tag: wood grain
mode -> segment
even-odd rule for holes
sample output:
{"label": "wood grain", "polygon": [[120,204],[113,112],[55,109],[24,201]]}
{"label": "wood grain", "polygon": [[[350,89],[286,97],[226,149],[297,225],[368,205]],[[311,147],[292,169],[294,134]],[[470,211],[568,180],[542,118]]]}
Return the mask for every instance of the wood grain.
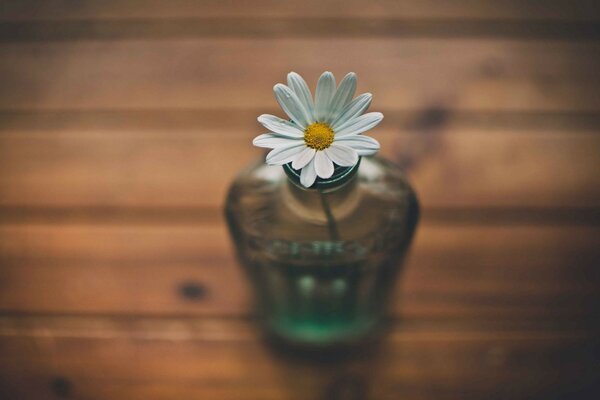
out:
{"label": "wood grain", "polygon": [[172,398],[299,399],[343,398],[344,393],[379,399],[475,399],[501,394],[511,399],[526,394],[528,398],[539,399],[562,393],[589,399],[600,375],[594,338],[580,327],[574,326],[549,331],[523,323],[504,325],[499,331],[496,325],[459,323],[436,325],[406,322],[395,326],[388,339],[376,350],[338,362],[307,363],[271,352],[257,337],[256,331],[246,321],[215,319],[193,320],[127,318],[18,318],[2,317],[0,321],[0,388],[13,399],[49,399],[61,394],[91,399],[161,399]]}
{"label": "wood grain", "polygon": [[[76,223],[72,225],[0,225],[0,310],[26,312],[167,315],[245,315],[249,310],[250,298],[244,277],[233,256],[224,225],[89,225]],[[400,282],[395,310],[403,317],[451,317],[488,319],[553,318],[590,318],[597,313],[600,299],[597,289],[600,279],[596,266],[600,255],[598,227],[572,226],[518,226],[442,225],[425,223],[418,232],[411,256]]]}
{"label": "wood grain", "polygon": [[[308,1],[81,0],[6,1],[0,3],[0,400],[75,398],[92,400],[215,399],[257,400],[418,399],[597,399],[600,388],[598,321],[600,306],[600,134],[600,8],[595,1],[440,0]],[[374,92],[374,111],[383,111],[387,118],[372,134],[382,143],[382,153],[405,169],[424,206],[423,218],[393,300],[390,330],[384,340],[340,359],[303,357],[271,351],[253,324],[251,291],[236,260],[220,213],[226,190],[238,170],[262,153],[249,145],[253,136],[262,132],[255,119],[261,113],[279,113],[270,87],[295,69],[313,83],[326,67],[340,77],[350,70],[359,73],[359,90]]]}
{"label": "wood grain", "polygon": [[214,18],[203,18],[96,20],[0,21],[0,42],[42,42],[91,40],[170,39],[213,38],[266,38],[270,39],[327,37],[344,38],[446,38],[460,39],[471,38],[538,40],[567,40],[594,41],[600,38],[600,22],[550,21],[531,20],[526,22],[486,20],[411,20],[391,18],[342,18],[338,17],[298,18],[258,18],[237,17],[224,19]]}
{"label": "wood grain", "polygon": [[600,62],[600,44],[545,41],[397,39],[332,38],[326,41],[321,39],[278,39],[209,38],[203,39],[88,41],[55,43],[0,44],[0,109],[65,109],[181,107],[194,108],[245,108],[273,109],[275,103],[271,89],[274,83],[282,81],[291,69],[303,74],[313,86],[325,65],[340,77],[351,70],[359,75],[359,90],[374,92],[374,109],[418,109],[435,106],[466,110],[575,111],[598,111],[600,107],[597,73]]}
{"label": "wood grain", "polygon": [[[174,131],[166,129],[118,130],[64,128],[49,132],[45,130],[8,131],[0,133],[0,205],[35,207],[218,207],[224,201],[227,189],[239,170],[263,153],[250,145],[252,137],[262,132],[252,116],[248,119],[218,127],[218,121],[206,121],[207,128],[199,127]],[[419,194],[424,207],[594,207],[600,204],[600,171],[597,167],[600,136],[596,130],[571,130],[488,129],[454,124],[450,116],[448,120],[416,127],[395,126],[395,120],[386,121],[371,134],[382,143],[382,154],[402,167]]]}
{"label": "wood grain", "polygon": [[[92,131],[145,131],[170,130],[174,131],[223,130],[242,132],[259,129],[255,121],[258,115],[265,113],[283,115],[275,100],[269,108],[246,107],[242,108],[170,108],[166,107],[142,109],[118,109],[114,108],[96,109],[12,110],[0,108],[0,132],[23,131],[55,132],[60,130],[85,132]],[[471,130],[476,128],[488,131],[509,130],[542,132],[571,131],[597,131],[600,127],[600,114],[593,112],[578,112],[564,111],[558,112],[503,110],[478,111],[474,110],[456,110],[438,103],[414,110],[400,110],[375,107],[385,115],[384,125],[393,126],[402,131],[413,131],[422,132],[439,130],[449,123]]]}
{"label": "wood grain", "polygon": [[301,2],[270,0],[257,0],[250,2],[230,0],[212,0],[199,2],[191,0],[172,0],[167,3],[159,0],[82,0],[75,2],[64,0],[51,0],[42,2],[17,0],[4,0],[0,9],[0,18],[12,20],[19,19],[106,19],[133,18],[156,18],[160,19],[190,17],[210,17],[214,18],[237,17],[267,17],[271,18],[292,17],[369,17],[373,18],[390,17],[398,17],[410,19],[498,19],[521,20],[526,19],[595,20],[600,19],[600,13],[595,2],[590,0],[569,1],[565,0],[547,0],[542,3],[507,0],[500,2],[492,0],[475,1],[469,0],[461,0],[449,2],[441,0],[423,0],[418,2],[389,0],[381,0],[365,2],[358,0],[336,0],[324,2],[317,0],[306,0]]}

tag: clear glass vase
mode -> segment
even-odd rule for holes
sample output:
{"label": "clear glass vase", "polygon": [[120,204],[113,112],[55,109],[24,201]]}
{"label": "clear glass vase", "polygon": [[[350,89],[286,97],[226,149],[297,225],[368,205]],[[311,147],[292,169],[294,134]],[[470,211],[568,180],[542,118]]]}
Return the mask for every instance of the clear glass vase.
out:
{"label": "clear glass vase", "polygon": [[414,192],[398,168],[380,157],[361,158],[360,163],[349,171],[335,172],[338,177],[316,188],[307,189],[300,186],[290,167],[268,166],[261,160],[241,173],[232,184],[226,202],[226,216],[239,259],[253,286],[262,323],[268,334],[289,343],[314,347],[330,347],[357,343],[377,332],[383,320],[402,260],[411,241],[418,219],[418,203]]}

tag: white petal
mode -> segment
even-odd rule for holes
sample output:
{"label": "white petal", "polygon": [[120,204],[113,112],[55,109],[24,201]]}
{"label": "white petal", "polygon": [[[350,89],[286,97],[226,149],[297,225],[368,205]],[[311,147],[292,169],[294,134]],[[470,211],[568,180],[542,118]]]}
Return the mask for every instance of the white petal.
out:
{"label": "white petal", "polygon": [[266,133],[258,136],[253,139],[253,145],[257,147],[267,148],[271,148],[271,149],[284,146],[288,146],[293,144],[297,144],[301,143],[302,138],[294,139],[278,136],[270,133]]}
{"label": "white petal", "polygon": [[292,168],[296,169],[296,170],[300,169],[304,167],[314,158],[316,150],[312,148],[307,147],[299,153],[293,161],[292,164]]}
{"label": "white petal", "polygon": [[266,163],[272,165],[284,165],[294,160],[301,151],[305,148],[305,143],[300,141],[300,144],[293,144],[289,146],[285,146],[276,148],[272,150],[267,154],[266,159]]}
{"label": "white petal", "polygon": [[317,151],[314,159],[316,174],[321,178],[326,179],[332,176],[334,171],[334,167],[333,163],[326,154],[322,151]]}
{"label": "white petal", "polygon": [[360,156],[366,156],[374,154],[379,150],[380,146],[378,141],[368,136],[360,135],[351,135],[339,138],[333,143],[337,144],[350,147],[356,151]]}
{"label": "white petal", "polygon": [[358,162],[358,155],[356,151],[350,147],[334,142],[331,146],[324,150],[328,157],[336,164],[343,167],[350,167],[354,165]]}
{"label": "white petal", "polygon": [[368,109],[371,103],[372,99],[372,95],[369,93],[364,93],[359,96],[351,102],[345,106],[343,110],[338,114],[337,118],[332,121],[331,126],[334,131],[344,124],[346,122],[359,116]]}
{"label": "white petal", "polygon": [[297,96],[308,113],[311,118],[311,123],[314,122],[314,105],[312,96],[309,88],[304,79],[300,75],[295,72],[290,72],[287,77],[288,86]]}
{"label": "white petal", "polygon": [[304,135],[303,131],[297,126],[290,122],[280,118],[273,115],[265,114],[261,114],[257,119],[264,127],[278,135],[287,137],[292,138],[302,138]]}
{"label": "white petal", "polygon": [[335,94],[330,103],[328,116],[326,118],[326,122],[332,122],[342,112],[344,108],[352,99],[354,95],[356,88],[357,81],[355,73],[351,72],[345,76],[336,91]]}
{"label": "white petal", "polygon": [[316,179],[315,162],[314,158],[303,168],[302,168],[300,177],[300,181],[303,186],[308,188],[308,187],[312,186]]}
{"label": "white petal", "polygon": [[278,84],[274,86],[274,92],[278,102],[286,114],[298,125],[303,129],[310,124],[311,118],[307,111],[302,104],[295,93],[288,87],[282,84]]}
{"label": "white petal", "polygon": [[324,72],[319,79],[317,85],[315,96],[315,108],[314,113],[317,121],[324,121],[329,112],[330,103],[335,93],[336,87],[335,76],[330,72]]}
{"label": "white petal", "polygon": [[335,132],[336,137],[342,137],[348,135],[356,135],[371,129],[381,122],[383,118],[383,114],[378,112],[371,112],[373,113],[368,113],[361,116],[348,121],[339,127]]}

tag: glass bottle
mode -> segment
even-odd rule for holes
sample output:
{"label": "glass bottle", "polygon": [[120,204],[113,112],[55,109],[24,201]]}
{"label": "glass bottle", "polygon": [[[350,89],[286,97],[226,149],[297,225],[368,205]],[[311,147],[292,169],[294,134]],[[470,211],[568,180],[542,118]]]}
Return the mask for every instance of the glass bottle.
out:
{"label": "glass bottle", "polygon": [[388,161],[376,156],[362,158],[358,164],[349,168],[336,167],[334,175],[326,181],[319,179],[309,190],[300,185],[298,173],[289,166],[268,166],[261,160],[243,171],[232,184],[226,201],[225,212],[238,257],[252,284],[262,324],[268,334],[287,343],[319,348],[355,344],[377,332],[383,321],[396,278],[416,227],[418,218],[418,203],[414,192],[399,169]]}

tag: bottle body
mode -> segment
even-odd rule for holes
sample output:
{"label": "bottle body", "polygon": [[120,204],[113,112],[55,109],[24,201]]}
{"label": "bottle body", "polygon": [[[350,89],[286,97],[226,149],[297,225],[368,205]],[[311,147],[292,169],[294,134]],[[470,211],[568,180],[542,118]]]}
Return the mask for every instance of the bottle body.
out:
{"label": "bottle body", "polygon": [[226,204],[226,216],[240,262],[254,288],[259,314],[268,333],[291,343],[314,346],[327,346],[355,343],[377,330],[385,314],[401,263],[411,241],[418,219],[418,205],[415,194],[397,167],[378,157],[363,158],[356,174],[341,187],[325,190],[303,189],[292,183],[280,167],[257,163],[239,175],[230,188]]}

